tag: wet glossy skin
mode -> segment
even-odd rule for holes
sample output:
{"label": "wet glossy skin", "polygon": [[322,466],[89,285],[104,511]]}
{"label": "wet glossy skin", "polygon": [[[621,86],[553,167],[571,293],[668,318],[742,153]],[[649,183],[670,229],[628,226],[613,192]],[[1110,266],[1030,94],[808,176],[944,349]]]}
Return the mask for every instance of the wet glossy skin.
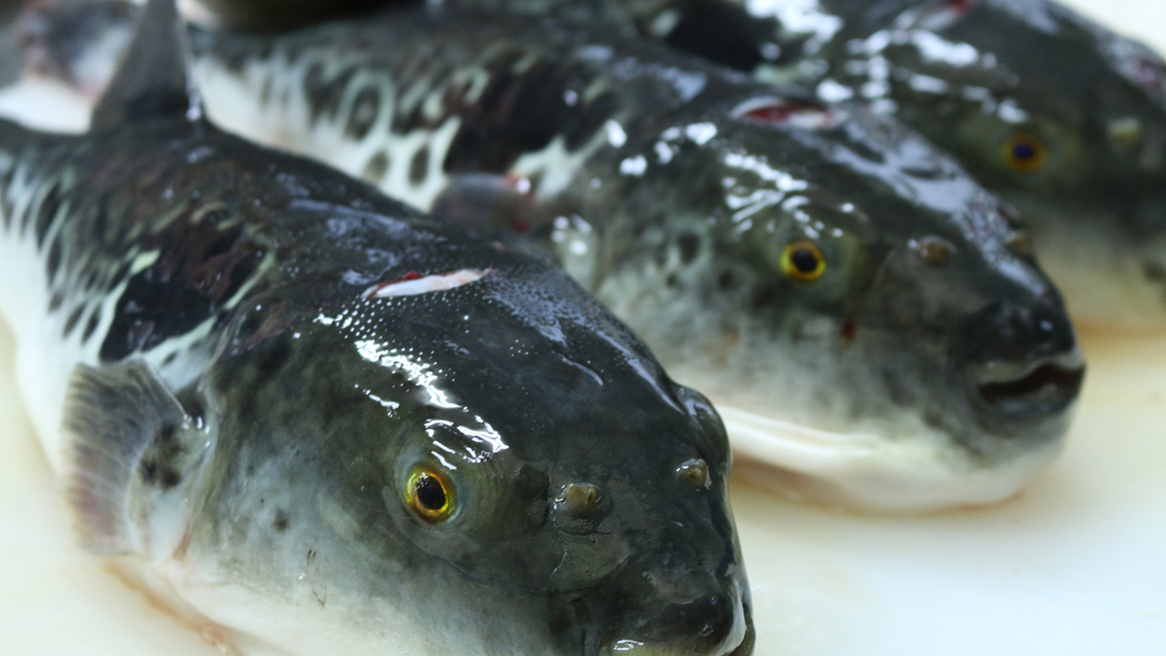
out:
{"label": "wet glossy skin", "polygon": [[[63,339],[92,346],[102,367],[141,357],[154,366],[189,414],[189,425],[166,438],[178,442],[136,470],[143,490],[181,491],[188,523],[175,537],[144,523],[154,549],[173,537],[178,550],[143,553],[173,585],[183,602],[224,627],[242,649],[293,654],[604,654],[621,641],[634,640],[659,654],[744,655],[753,651],[748,590],[726,497],[727,447],[722,424],[703,396],[672,383],[640,342],[560,271],[426,219],[329,169],[248,145],[205,124],[139,121],[131,128],[71,139],[40,137],[2,125],[4,238],[19,243],[34,237],[52,287],[46,322],[70,313]],[[421,470],[448,483],[449,512],[438,521],[427,520],[410,497],[411,476]],[[483,275],[445,291],[420,291],[408,282],[466,269]],[[120,294],[110,321],[86,321],[112,290]]]}
{"label": "wet glossy skin", "polygon": [[[431,20],[407,11],[278,37],[200,34],[202,85],[212,113],[233,131],[320,158],[397,196],[520,247],[550,255],[643,335],[678,378],[698,385],[748,423],[780,421],[833,433],[860,433],[881,449],[915,449],[931,455],[884,455],[865,465],[893,480],[918,476],[910,458],[921,458],[959,480],[1016,467],[1021,460],[1047,462],[1057,450],[1080,385],[1082,363],[1058,295],[1027,256],[1024,234],[1002,217],[998,204],[948,159],[899,125],[855,105],[830,109],[797,90],[776,97],[772,88],[649,44],[619,45],[575,32],[480,16]],[[915,481],[914,504],[931,507],[996,499],[1025,477],[1013,473],[1010,484],[972,494],[949,482]],[[879,498],[891,486],[872,484],[862,491],[831,495],[859,505],[901,507],[903,501]],[[810,277],[793,271],[788,256],[805,244],[804,251],[823,269]]]}
{"label": "wet glossy skin", "polygon": [[[622,48],[579,33],[483,17],[436,19],[401,11],[375,21],[333,25],[278,38],[202,34],[198,40],[202,77],[212,112],[237,131],[320,157],[395,194],[508,241],[549,253],[642,335],[679,378],[701,386],[722,406],[835,432],[862,431],[911,443],[930,443],[966,470],[990,470],[1036,453],[1054,453],[1080,386],[1081,361],[1058,294],[1023,251],[1023,236],[1002,217],[996,201],[923,140],[855,105],[831,110],[795,91],[776,98],[771,88],[649,45]],[[784,253],[805,241],[820,255],[821,276],[802,280],[782,263]],[[232,83],[250,91],[255,108],[233,101]],[[494,211],[493,223],[482,223],[483,209]]]}
{"label": "wet glossy skin", "polygon": [[1145,46],[1122,38],[1066,8],[1045,0],[909,0],[904,2],[755,0],[651,0],[641,3],[480,0],[444,0],[449,7],[479,7],[600,24],[625,36],[649,35],[684,50],[777,83],[792,81],[813,84],[824,100],[858,99],[868,102],[878,112],[892,114],[952,154],[987,188],[1019,207],[1031,228],[1039,258],[1065,291],[1076,316],[1096,323],[1161,324],[1166,318],[1164,279],[1166,208],[1166,63]]}

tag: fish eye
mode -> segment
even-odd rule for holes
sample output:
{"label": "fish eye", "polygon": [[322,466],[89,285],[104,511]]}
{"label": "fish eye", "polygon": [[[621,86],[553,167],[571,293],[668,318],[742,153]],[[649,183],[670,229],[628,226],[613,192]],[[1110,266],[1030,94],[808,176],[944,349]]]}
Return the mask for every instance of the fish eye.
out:
{"label": "fish eye", "polygon": [[781,269],[784,274],[796,280],[803,282],[813,282],[822,276],[826,268],[826,262],[824,256],[816,245],[808,241],[798,241],[786,245],[781,257]]}
{"label": "fish eye", "polygon": [[955,247],[948,241],[939,237],[931,236],[919,240],[917,247],[917,251],[923,262],[930,266],[940,267],[950,263],[954,255]]}
{"label": "fish eye", "polygon": [[708,489],[711,485],[711,480],[709,468],[707,462],[702,459],[695,459],[684,462],[676,471],[678,477],[681,482],[695,489],[701,490]]}
{"label": "fish eye", "polygon": [[1031,257],[1033,253],[1031,242],[1028,233],[1022,230],[1013,230],[1008,233],[1005,243],[1006,248],[1014,254],[1021,257]]}
{"label": "fish eye", "polygon": [[405,494],[408,506],[421,519],[432,524],[444,522],[452,515],[454,508],[454,497],[453,486],[447,475],[435,468],[424,466],[418,466],[411,473],[407,481]]}
{"label": "fish eye", "polygon": [[555,502],[556,507],[571,515],[578,516],[584,516],[597,510],[602,500],[602,493],[596,485],[588,483],[574,483],[566,486],[562,494]]}
{"label": "fish eye", "polygon": [[1137,117],[1124,117],[1110,121],[1107,125],[1107,131],[1112,144],[1122,151],[1133,151],[1139,146],[1143,139],[1143,124]]}
{"label": "fish eye", "polygon": [[1007,165],[1013,170],[1025,173],[1034,173],[1041,170],[1046,164],[1048,152],[1046,145],[1038,138],[1030,134],[1022,133],[1011,136],[1003,145],[1001,149],[1001,155]]}

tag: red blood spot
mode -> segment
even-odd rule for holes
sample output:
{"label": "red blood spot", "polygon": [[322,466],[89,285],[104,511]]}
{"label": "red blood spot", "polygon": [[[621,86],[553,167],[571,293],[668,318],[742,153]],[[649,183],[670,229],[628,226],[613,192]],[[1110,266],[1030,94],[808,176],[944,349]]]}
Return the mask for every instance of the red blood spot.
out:
{"label": "red blood spot", "polygon": [[856,338],[856,326],[854,320],[851,318],[847,318],[843,323],[840,330],[840,338],[848,345]]}
{"label": "red blood spot", "polygon": [[973,5],[973,0],[949,0],[948,7],[956,13],[957,17],[961,17],[971,10]]}
{"label": "red blood spot", "polygon": [[423,277],[421,274],[415,271],[409,271],[399,278],[392,281],[380,283],[365,293],[365,298],[373,296],[380,291],[390,286],[403,282],[419,279]]}
{"label": "red blood spot", "polygon": [[743,119],[773,125],[787,125],[802,129],[814,130],[831,128],[839,123],[841,117],[838,111],[823,103],[811,100],[779,100],[749,109],[739,116]]}
{"label": "red blood spot", "polygon": [[744,115],[745,118],[758,121],[772,123],[786,123],[801,115],[812,113],[829,114],[829,109],[825,104],[811,101],[783,101],[774,104],[760,107],[751,110]]}
{"label": "red blood spot", "polygon": [[532,227],[531,223],[524,219],[515,218],[510,221],[511,231],[518,235],[525,235],[529,233]]}

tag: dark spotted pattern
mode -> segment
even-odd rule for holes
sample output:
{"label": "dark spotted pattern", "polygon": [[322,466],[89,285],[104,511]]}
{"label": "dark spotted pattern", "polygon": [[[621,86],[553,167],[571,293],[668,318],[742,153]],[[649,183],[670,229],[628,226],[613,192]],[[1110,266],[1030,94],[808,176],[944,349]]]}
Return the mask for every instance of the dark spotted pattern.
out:
{"label": "dark spotted pattern", "polygon": [[330,72],[325,64],[321,62],[315,62],[309,66],[305,74],[303,87],[306,94],[311,120],[314,124],[322,119],[335,120],[337,116],[344,91],[351,81],[355,72],[354,68],[348,67],[337,73]]}
{"label": "dark spotted pattern", "polygon": [[[501,173],[507,171],[522,154],[544,150],[555,137],[562,135],[569,150],[576,150],[588,142],[614,112],[616,100],[608,93],[589,101],[582,100],[587,73],[578,65],[551,61],[538,62],[525,71],[514,72],[514,65],[496,67],[481,98],[463,113],[463,125],[450,147],[444,167],[447,172],[481,171]],[[576,98],[573,105],[567,98]]]}
{"label": "dark spotted pattern", "polygon": [[96,331],[101,319],[101,311],[99,306],[94,311],[87,322],[81,338],[83,343],[87,343]]}
{"label": "dark spotted pattern", "polygon": [[60,266],[62,254],[62,244],[61,239],[57,238],[52,240],[45,263],[46,276],[50,283],[55,282]]}
{"label": "dark spotted pattern", "polygon": [[361,141],[366,138],[379,116],[382,107],[379,88],[375,86],[364,86],[357,94],[353,102],[345,132],[348,137],[356,141]]}
{"label": "dark spotted pattern", "polygon": [[366,165],[361,177],[367,181],[374,184],[380,181],[386,174],[391,164],[391,162],[386,152],[382,150],[372,157]]}
{"label": "dark spotted pattern", "polygon": [[39,250],[44,244],[45,239],[54,219],[60,210],[61,202],[59,185],[55,184],[50,187],[41,201],[39,208],[36,214],[35,233],[36,246]]}
{"label": "dark spotted pattern", "polygon": [[[781,90],[644,40],[622,41],[544,21],[450,12],[437,21],[422,12],[401,10],[364,21],[324,26],[276,39],[277,62],[255,62],[295,74],[337,61],[360,68],[353,84],[314,104],[348,103],[369,79],[380,79],[394,98],[392,140],[369,132],[366,152],[410,142],[380,186],[390,193],[409,195],[422,183],[434,186],[434,211],[517,248],[526,248],[562,262],[577,280],[602,295],[686,377],[695,373],[736,404],[795,421],[811,417],[844,431],[867,417],[893,426],[908,413],[943,407],[952,441],[982,460],[1011,458],[1023,448],[1041,448],[1062,436],[1076,387],[1063,384],[1068,402],[1050,413],[1036,407],[1031,425],[1004,425],[972,389],[952,391],[951,378],[972,379],[980,362],[994,358],[990,343],[976,356],[946,356],[964,339],[960,328],[984,309],[983,298],[1007,296],[1017,307],[1048,307],[1059,342],[1020,339],[1034,361],[1055,350],[1075,373],[1080,371],[1068,317],[1044,275],[1003,253],[997,203],[953,162],[893,121],[854,105],[842,106],[838,123],[812,93],[791,87]],[[902,245],[927,234],[941,234],[969,257],[957,276],[921,276],[910,258],[899,258]],[[704,15],[683,15],[676,34],[711,47],[743,19],[739,9],[694,1]],[[888,412],[887,395],[877,376],[888,365],[923,391],[915,408]],[[215,34],[203,38],[203,58],[250,48],[259,58],[270,38]],[[783,247],[802,236],[822,249],[826,268],[811,285],[804,263],[790,262]],[[305,152],[346,167],[324,132],[298,125]],[[749,62],[776,57],[783,44],[749,43]],[[435,132],[453,117],[458,128],[445,154]],[[424,162],[441,162],[449,180],[424,180]],[[298,110],[267,107],[273,118],[296,119]]]}
{"label": "dark spotted pattern", "polygon": [[[446,152],[419,151],[402,163],[408,166],[407,177],[415,186],[423,183],[429,168],[428,159],[439,157],[445,173],[474,171],[505,172],[523,155],[543,150],[559,137],[570,153],[588,145],[618,109],[618,99],[610,90],[588,91],[602,75],[594,67],[573,58],[570,53],[534,53],[520,43],[504,43],[477,53],[471,48],[456,54],[456,43],[438,51],[424,39],[426,30],[409,24],[391,32],[370,26],[368,33],[354,38],[339,31],[331,36],[326,26],[317,33],[307,32],[280,39],[276,48],[268,37],[228,42],[223,49],[225,62],[243,58],[245,52],[254,57],[281,57],[295,70],[302,71],[300,81],[311,122],[339,122],[348,140],[384,139],[390,135],[372,131],[383,114],[392,115],[386,130],[395,136],[437,130],[455,116],[462,121]],[[390,48],[394,56],[387,61],[339,64],[333,47],[354,48],[358,42],[375,39],[380,48]],[[379,181],[391,165],[387,155],[376,155],[360,173],[365,179]],[[194,43],[198,49],[220,48],[213,33],[195,33]],[[476,75],[467,72],[476,71],[486,78],[485,88],[475,88]],[[379,75],[384,82],[369,82],[369,72]],[[344,117],[338,116],[342,106],[350,107]]]}
{"label": "dark spotted pattern", "polygon": [[422,146],[414,155],[411,160],[409,172],[409,179],[414,185],[419,185],[424,183],[428,169],[431,152],[429,146]]}
{"label": "dark spotted pattern", "polygon": [[62,332],[62,337],[67,338],[71,335],[84,313],[85,309],[84,305],[77,305],[69,315],[64,325]]}
{"label": "dark spotted pattern", "polygon": [[142,480],[146,485],[159,487],[163,490],[170,490],[178,486],[182,481],[182,469],[178,462],[186,449],[176,437],[176,425],[167,425],[162,427],[146,454],[142,457],[139,467],[139,474]]}
{"label": "dark spotted pattern", "polygon": [[115,318],[101,350],[101,358],[106,361],[119,360],[136,351],[146,351],[171,336],[192,330],[216,312],[237,293],[255,271],[264,253],[245,239],[242,227],[223,227],[218,224],[226,219],[221,213],[211,213],[192,226],[183,221],[175,221],[165,230],[142,241],[145,251],[158,250],[160,254],[156,262],[131,278],[115,309]]}

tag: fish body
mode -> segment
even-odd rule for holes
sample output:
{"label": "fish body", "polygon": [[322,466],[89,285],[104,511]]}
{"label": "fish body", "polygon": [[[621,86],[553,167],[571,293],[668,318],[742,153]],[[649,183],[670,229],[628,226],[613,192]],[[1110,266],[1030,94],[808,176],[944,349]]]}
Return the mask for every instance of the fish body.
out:
{"label": "fish body", "polygon": [[[217,120],[238,133],[318,158],[447,219],[493,207],[495,222],[470,226],[522,242],[558,262],[642,336],[677,378],[701,386],[728,417],[738,451],[825,482],[810,492],[853,505],[891,509],[925,509],[1006,498],[1057,452],[1080,383],[1081,359],[1056,290],[1016,245],[1023,239],[990,196],[920,138],[856,105],[833,109],[794,89],[775,89],[649,44],[624,45],[575,30],[482,16],[437,16],[405,10],[275,37],[203,32],[195,39],[200,80]],[[807,256],[809,272],[793,272],[792,256]]]}
{"label": "fish body", "polygon": [[651,43],[628,43],[557,25],[482,14],[438,16],[412,9],[276,35],[200,32],[195,35],[197,69],[211,115],[233,132],[325,161],[403,200],[555,261],[611,308],[647,341],[677,379],[700,385],[727,418],[737,452],[768,465],[767,476],[808,494],[851,505],[886,510],[920,510],[1001,500],[1013,493],[1058,452],[1081,383],[1082,363],[1060,296],[1024,251],[1024,233],[1005,216],[997,201],[917,135],[857,104],[829,107],[799,88],[775,88]]}
{"label": "fish body", "polygon": [[1166,247],[1166,61],[1145,45],[1119,36],[1058,3],[1045,0],[917,0],[878,2],[847,0],[672,0],[569,2],[558,0],[444,0],[443,6],[543,16],[595,26],[627,38],[649,37],[776,84],[795,82],[815,87],[818,96],[829,102],[856,100],[868,103],[874,111],[895,116],[950,153],[984,186],[1021,210],[1030,229],[1038,259],[1065,293],[1075,318],[1094,324],[1148,326],[1166,323],[1166,289],[1163,285]]}
{"label": "fish body", "polygon": [[633,644],[652,654],[746,655],[753,652],[749,594],[727,501],[728,452],[723,426],[703,396],[672,383],[639,340],[559,270],[425,217],[324,166],[250,145],[197,118],[176,46],[173,7],[159,0],[148,5],[129,57],[98,109],[89,135],[47,135],[0,122],[0,309],[18,337],[18,380],[54,470],[65,480],[82,546],[117,563],[180,614],[246,655],[608,654]]}

